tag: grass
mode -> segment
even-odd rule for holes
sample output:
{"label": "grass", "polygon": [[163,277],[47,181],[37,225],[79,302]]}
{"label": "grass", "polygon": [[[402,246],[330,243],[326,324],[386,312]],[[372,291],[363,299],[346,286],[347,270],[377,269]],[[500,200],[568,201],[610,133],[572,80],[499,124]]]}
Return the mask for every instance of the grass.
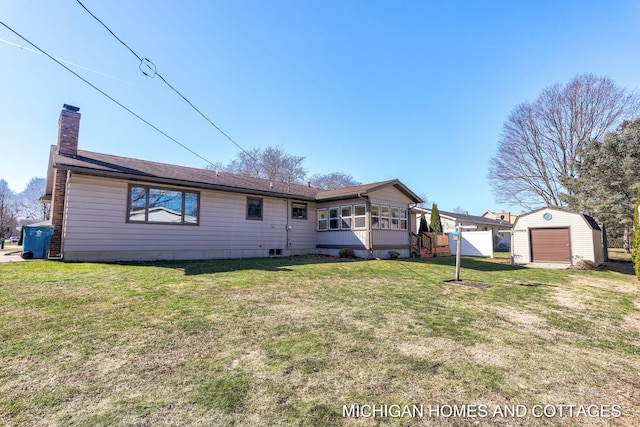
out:
{"label": "grass", "polygon": [[[123,264],[64,263],[39,261],[0,264],[0,425],[141,426],[199,425],[236,426],[318,426],[493,425],[637,425],[640,419],[640,286],[623,259],[593,272],[532,269],[508,266],[506,257],[494,259],[463,258],[462,278],[491,285],[483,290],[442,282],[454,277],[454,258],[394,261],[345,261],[322,257],[288,258]],[[620,405],[622,417],[533,417],[530,412],[535,405]],[[476,404],[493,409],[522,405],[530,411],[526,417],[446,417],[427,408]],[[343,417],[343,405],[424,405],[425,417]]]}

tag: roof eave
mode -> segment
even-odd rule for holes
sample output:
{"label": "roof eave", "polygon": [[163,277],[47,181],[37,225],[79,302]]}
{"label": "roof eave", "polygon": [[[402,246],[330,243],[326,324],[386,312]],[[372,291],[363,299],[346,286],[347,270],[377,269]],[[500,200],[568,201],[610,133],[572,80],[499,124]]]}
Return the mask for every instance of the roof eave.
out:
{"label": "roof eave", "polygon": [[195,188],[228,192],[237,192],[247,194],[285,198],[308,201],[316,201],[314,197],[292,193],[288,193],[269,191],[240,187],[235,187],[209,183],[197,182],[146,175],[139,175],[116,171],[100,170],[78,166],[64,165],[53,164],[53,167],[87,175],[129,180],[129,181],[146,182],[151,182],[161,184]]}

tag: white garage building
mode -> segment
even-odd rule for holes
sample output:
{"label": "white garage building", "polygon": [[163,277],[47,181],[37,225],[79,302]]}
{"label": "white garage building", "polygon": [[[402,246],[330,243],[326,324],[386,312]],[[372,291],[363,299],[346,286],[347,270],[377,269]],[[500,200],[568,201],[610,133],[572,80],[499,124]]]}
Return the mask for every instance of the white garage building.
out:
{"label": "white garage building", "polygon": [[512,254],[515,264],[546,263],[573,264],[581,259],[591,261],[599,265],[604,264],[604,253],[602,233],[601,229],[592,217],[582,214],[554,208],[543,208],[519,216],[513,226]]}

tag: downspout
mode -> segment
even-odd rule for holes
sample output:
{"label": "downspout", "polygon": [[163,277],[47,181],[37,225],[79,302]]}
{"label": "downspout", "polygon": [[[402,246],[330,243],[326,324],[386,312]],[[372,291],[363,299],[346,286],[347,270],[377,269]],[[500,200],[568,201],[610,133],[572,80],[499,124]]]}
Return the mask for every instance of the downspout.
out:
{"label": "downspout", "polygon": [[370,258],[373,258],[373,232],[371,226],[371,204],[370,200],[368,196],[362,196],[361,193],[357,193],[357,197],[365,201],[366,207],[366,213],[368,216],[368,221],[366,221],[368,240],[367,249],[369,253]]}
{"label": "downspout", "polygon": [[408,204],[407,217],[408,228],[409,248],[409,256],[412,257],[412,235],[413,233],[412,228],[412,224],[416,226],[416,229],[415,234],[417,235],[418,231],[418,227],[416,221],[412,221],[411,218],[411,210],[419,205],[417,204],[419,203],[413,203],[413,208],[411,203]]}
{"label": "downspout", "polygon": [[65,234],[67,218],[68,207],[68,203],[69,185],[72,174],[72,170],[67,170],[67,176],[65,182],[65,187],[64,200],[62,221],[60,233],[60,252],[55,259],[63,260],[64,258]]}
{"label": "downspout", "polygon": [[290,219],[291,217],[289,209],[290,209],[291,202],[289,198],[287,198],[286,201],[286,226],[285,225],[286,233],[286,248],[288,252],[288,255],[291,256],[291,249],[290,232],[291,228]]}

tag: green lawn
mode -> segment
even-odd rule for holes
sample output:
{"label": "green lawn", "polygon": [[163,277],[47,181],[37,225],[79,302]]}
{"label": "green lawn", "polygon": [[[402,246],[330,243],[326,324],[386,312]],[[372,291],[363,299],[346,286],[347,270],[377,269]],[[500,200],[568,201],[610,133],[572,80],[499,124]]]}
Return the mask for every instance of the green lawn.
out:
{"label": "green lawn", "polygon": [[[0,425],[49,426],[254,426],[555,425],[640,425],[640,286],[625,261],[614,262],[607,268],[591,272],[516,268],[506,264],[507,259],[463,259],[462,278],[491,285],[483,289],[442,282],[454,278],[454,257],[398,261],[345,261],[323,257],[298,257],[269,259],[172,262],[127,265],[38,261],[0,264]],[[367,406],[361,406],[361,418],[343,417],[345,405],[387,405],[387,416],[369,417]],[[389,413],[405,405],[423,407],[424,417],[394,417]],[[494,414],[495,409],[527,411],[526,416]],[[449,415],[454,404],[468,416]]]}

